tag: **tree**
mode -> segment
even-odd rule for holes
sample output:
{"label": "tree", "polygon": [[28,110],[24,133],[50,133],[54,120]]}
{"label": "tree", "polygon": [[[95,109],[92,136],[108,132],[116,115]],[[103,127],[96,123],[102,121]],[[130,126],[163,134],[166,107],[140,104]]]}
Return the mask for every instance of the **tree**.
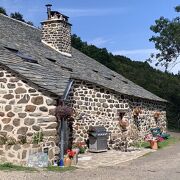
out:
{"label": "tree", "polygon": [[[167,70],[169,63],[174,63],[174,64],[178,63],[177,60],[177,59],[180,55],[180,17],[178,17],[178,16],[171,20],[170,20],[166,18],[162,17],[155,21],[155,25],[153,25],[149,28],[158,36],[152,36],[150,39],[151,42],[154,42],[155,46],[155,48],[159,51],[155,54],[152,54],[151,58],[156,58],[157,61],[156,65],[162,64],[161,65],[166,67]],[[180,6],[176,6],[178,7],[175,7],[176,12],[180,12]]]}
{"label": "tree", "polygon": [[16,13],[12,13],[11,12],[10,17],[16,19],[20,21],[25,22],[24,18],[23,20],[23,15],[18,12],[14,12]]}
{"label": "tree", "polygon": [[26,23],[32,26],[34,26],[33,22],[29,21],[26,22]]}
{"label": "tree", "polygon": [[10,17],[15,19],[26,23],[32,26],[33,26],[33,23],[30,21],[25,22],[27,21],[25,21],[22,14],[18,12],[14,12],[16,13],[12,13],[11,12]]}
{"label": "tree", "polygon": [[7,16],[6,10],[2,7],[0,7],[0,13],[6,15]]}

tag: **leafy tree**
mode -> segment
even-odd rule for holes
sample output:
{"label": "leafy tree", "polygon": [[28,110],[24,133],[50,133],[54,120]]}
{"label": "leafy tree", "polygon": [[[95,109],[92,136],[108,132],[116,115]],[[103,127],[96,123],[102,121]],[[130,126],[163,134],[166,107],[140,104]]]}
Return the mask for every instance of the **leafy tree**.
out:
{"label": "leafy tree", "polygon": [[176,6],[175,8],[176,12],[180,12],[180,6]]}
{"label": "leafy tree", "polygon": [[1,13],[7,16],[6,10],[2,7],[0,7],[0,13]]}
{"label": "leafy tree", "polygon": [[24,18],[23,20],[23,15],[21,13],[17,12],[13,13],[12,14],[11,12],[10,17],[20,21],[25,22]]}
{"label": "leafy tree", "polygon": [[[158,61],[156,65],[161,64],[161,65],[166,67],[167,70],[169,63],[177,63],[177,59],[180,55],[180,17],[178,16],[171,20],[170,20],[166,18],[162,17],[159,19],[155,21],[155,25],[153,25],[149,28],[158,36],[152,36],[150,39],[151,42],[154,42],[155,46],[155,47],[158,51],[158,53],[154,54],[152,54],[151,58],[156,58],[157,60]],[[178,6],[175,8],[176,12],[180,12],[180,6]]]}
{"label": "leafy tree", "polygon": [[24,19],[22,14],[18,12],[14,12],[16,13],[12,13],[11,12],[10,17],[15,19],[26,23],[32,26],[33,26],[33,22],[29,21],[26,22]]}
{"label": "leafy tree", "polygon": [[34,26],[33,22],[29,21],[26,22],[26,23],[32,26]]}

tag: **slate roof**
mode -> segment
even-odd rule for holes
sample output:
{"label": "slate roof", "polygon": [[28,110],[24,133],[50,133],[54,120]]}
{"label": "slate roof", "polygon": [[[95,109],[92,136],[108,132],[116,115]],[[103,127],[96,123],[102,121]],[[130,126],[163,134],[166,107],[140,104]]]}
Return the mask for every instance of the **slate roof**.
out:
{"label": "slate roof", "polygon": [[[142,98],[147,99],[158,101],[166,101],[132,82],[121,75],[113,71],[91,58],[82,53],[76,49],[72,48],[72,57],[68,57],[61,54],[46,45],[41,42],[41,31],[38,29],[33,27],[26,24],[0,14],[0,63],[35,84],[59,96],[63,95],[69,79],[78,79],[88,81],[105,87],[120,93]],[[24,61],[18,54],[23,54],[38,62],[38,64]],[[12,48],[11,50],[5,47]]]}

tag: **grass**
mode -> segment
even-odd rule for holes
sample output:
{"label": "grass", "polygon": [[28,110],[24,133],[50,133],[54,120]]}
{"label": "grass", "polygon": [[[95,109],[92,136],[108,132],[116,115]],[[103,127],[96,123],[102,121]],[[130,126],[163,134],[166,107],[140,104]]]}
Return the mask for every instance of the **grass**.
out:
{"label": "grass", "polygon": [[[180,141],[180,138],[172,137],[172,136],[168,138],[168,139],[161,142],[158,142],[158,149],[161,149],[176,143],[179,141]],[[140,144],[137,145],[137,147],[150,148],[150,143],[148,142],[142,142],[140,146]]]}
{"label": "grass", "polygon": [[78,168],[74,167],[73,166],[60,168],[59,166],[49,166],[45,169],[48,171],[61,172],[72,171]]}
{"label": "grass", "polygon": [[150,148],[150,144],[147,142],[139,142],[133,145],[136,147],[139,148]]}
{"label": "grass", "polygon": [[179,133],[180,131],[180,129],[168,129],[169,132],[174,132]]}
{"label": "grass", "polygon": [[180,141],[180,138],[170,137],[166,140],[158,143],[158,148],[160,148],[161,149],[173,144],[178,143],[176,142]]}
{"label": "grass", "polygon": [[15,165],[11,163],[2,163],[4,164],[0,164],[0,170],[3,171],[28,171],[32,172],[33,171],[37,171],[37,169],[31,167],[27,167]]}
{"label": "grass", "polygon": [[[40,171],[37,169],[32,167],[28,167],[15,165],[11,163],[2,163],[4,164],[0,164],[0,171],[28,171],[26,172]],[[72,166],[71,167],[67,167],[61,168],[57,166],[49,166],[46,168],[41,169],[44,170],[48,171],[61,172],[72,171],[78,168]]]}

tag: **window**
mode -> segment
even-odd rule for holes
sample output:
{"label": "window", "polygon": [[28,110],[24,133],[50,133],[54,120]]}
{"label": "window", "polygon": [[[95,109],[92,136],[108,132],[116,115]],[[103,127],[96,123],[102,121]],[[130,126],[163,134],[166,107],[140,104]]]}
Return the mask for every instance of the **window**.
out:
{"label": "window", "polygon": [[128,84],[128,82],[124,80],[121,81],[125,83]]}
{"label": "window", "polygon": [[112,78],[108,77],[105,76],[104,78],[108,80],[112,80]]}
{"label": "window", "polygon": [[111,74],[112,77],[117,77],[113,74]]}
{"label": "window", "polygon": [[13,48],[7,47],[5,46],[6,49],[14,53],[19,57],[23,59],[23,61],[24,61],[32,63],[38,64],[38,61],[33,59],[33,58],[29,56],[24,54],[18,50]]}
{"label": "window", "polygon": [[33,59],[33,58],[22,53],[19,52],[19,51],[15,54],[20,57],[24,60],[24,61],[32,63],[38,64],[38,61]]}
{"label": "window", "polygon": [[12,52],[17,53],[18,51],[19,50],[8,47],[4,46],[6,49]]}
{"label": "window", "polygon": [[92,71],[98,73],[98,70],[93,69]]}
{"label": "window", "polygon": [[45,58],[48,60],[54,63],[57,61],[51,58]]}
{"label": "window", "polygon": [[60,67],[64,70],[66,70],[72,72],[73,72],[73,69],[68,67],[62,66]]}

